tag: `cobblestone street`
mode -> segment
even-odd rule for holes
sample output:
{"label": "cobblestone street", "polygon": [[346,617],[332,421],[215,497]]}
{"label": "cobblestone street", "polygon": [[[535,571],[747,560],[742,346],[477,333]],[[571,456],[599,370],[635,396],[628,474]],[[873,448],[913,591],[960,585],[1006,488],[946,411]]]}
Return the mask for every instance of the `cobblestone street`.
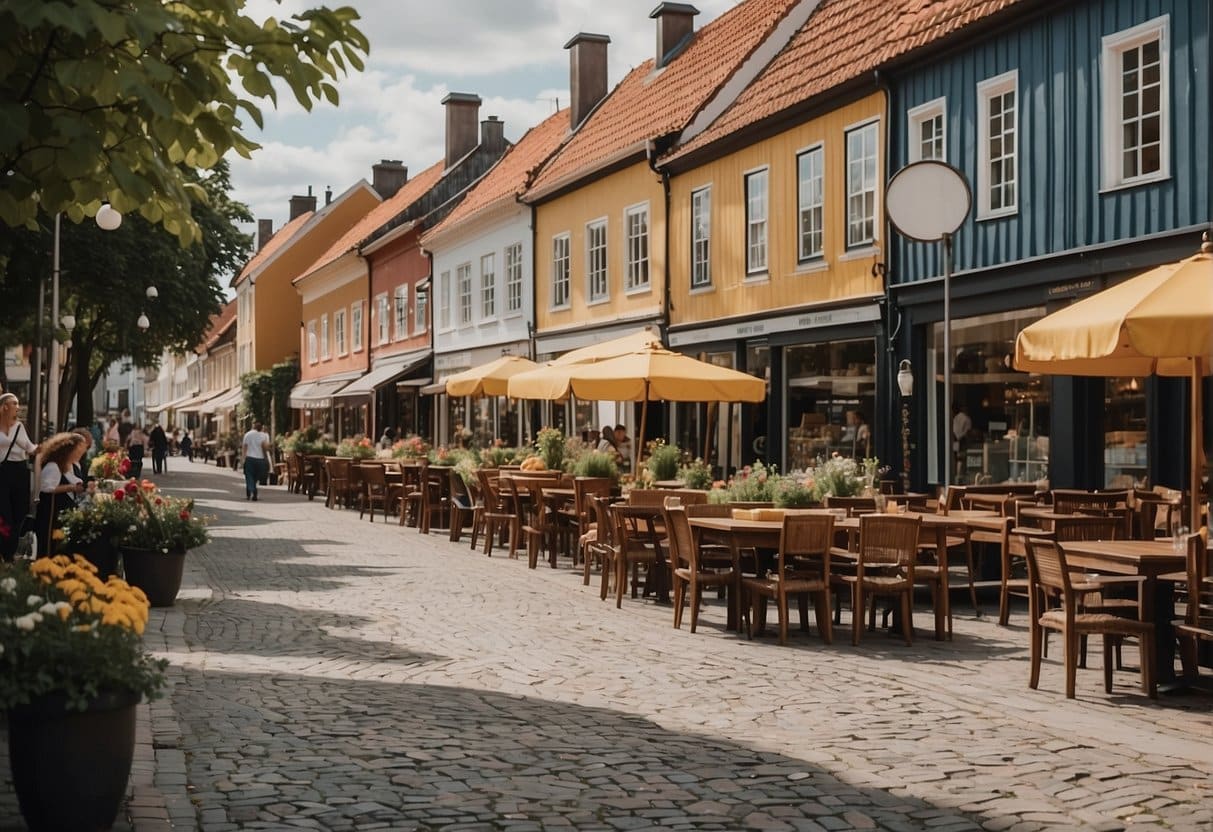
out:
{"label": "cobblestone street", "polygon": [[[204,829],[866,829],[1213,829],[1213,701],[1204,693],[1147,701],[1132,670],[1116,673],[1114,694],[1104,695],[1097,648],[1079,677],[1077,701],[1065,701],[1058,657],[1046,659],[1040,691],[1028,690],[1026,615],[1020,609],[1008,629],[973,614],[958,592],[954,641],[935,643],[920,607],[915,645],[870,632],[859,649],[850,647],[847,613],[831,647],[794,630],[785,649],[771,636],[749,641],[724,631],[724,606],[713,599],[697,634],[671,629],[671,608],[629,598],[619,611],[567,567],[532,570],[498,552],[491,560],[437,534],[426,536],[267,487],[257,504],[244,502],[242,481],[229,471],[173,460],[162,485],[216,515],[213,544],[190,555],[183,592],[172,610],[153,612],[150,646],[172,661],[170,694],[150,707],[142,729],[155,743],[155,766],[139,760],[129,812],[134,829]],[[17,824],[10,798],[5,825]]]}

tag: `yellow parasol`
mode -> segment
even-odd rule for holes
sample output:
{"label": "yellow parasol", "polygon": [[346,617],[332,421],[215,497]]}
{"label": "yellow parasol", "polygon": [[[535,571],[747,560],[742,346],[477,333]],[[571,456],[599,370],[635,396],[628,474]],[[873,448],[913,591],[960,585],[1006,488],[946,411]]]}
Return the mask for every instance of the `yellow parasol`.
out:
{"label": "yellow parasol", "polygon": [[600,361],[644,349],[654,344],[661,346],[660,334],[649,326],[638,331],[622,337],[573,350],[550,362],[548,366],[562,366]]}
{"label": "yellow parasol", "polygon": [[1199,491],[1202,444],[1201,380],[1213,368],[1213,247],[1206,234],[1201,253],[1176,263],[1160,266],[1075,303],[1025,328],[1017,337],[1014,365],[1022,371],[1059,375],[1102,376],[1160,375],[1189,377],[1192,383],[1190,480],[1192,529],[1200,520]]}
{"label": "yellow parasol", "polygon": [[504,396],[508,394],[508,380],[515,375],[536,369],[539,365],[528,359],[517,356],[504,356],[488,363],[453,375],[446,379],[446,394],[455,397]]}

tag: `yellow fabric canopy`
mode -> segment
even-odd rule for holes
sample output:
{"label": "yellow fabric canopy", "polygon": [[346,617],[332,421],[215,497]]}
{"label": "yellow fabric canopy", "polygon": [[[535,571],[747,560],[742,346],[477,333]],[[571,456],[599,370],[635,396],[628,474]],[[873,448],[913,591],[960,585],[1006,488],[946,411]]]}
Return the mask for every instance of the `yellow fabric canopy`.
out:
{"label": "yellow fabric canopy", "polygon": [[652,345],[661,346],[661,339],[657,330],[648,327],[622,337],[573,350],[550,362],[548,366],[565,366],[599,361],[645,349]]}
{"label": "yellow fabric canopy", "polygon": [[488,363],[453,375],[446,379],[446,393],[450,396],[457,397],[502,396],[507,395],[509,379],[515,375],[536,369],[539,365],[528,359],[517,356],[504,356]]}

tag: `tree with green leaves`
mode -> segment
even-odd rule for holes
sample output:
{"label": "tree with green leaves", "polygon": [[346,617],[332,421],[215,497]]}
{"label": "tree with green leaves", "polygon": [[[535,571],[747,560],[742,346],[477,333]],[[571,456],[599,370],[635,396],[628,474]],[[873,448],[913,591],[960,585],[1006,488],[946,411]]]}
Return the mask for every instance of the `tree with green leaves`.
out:
{"label": "tree with green leaves", "polygon": [[277,103],[277,86],[287,89],[306,110],[322,99],[337,104],[336,80],[351,70],[360,71],[369,46],[354,9],[318,7],[286,18],[258,21],[245,13],[246,0],[8,0],[0,5],[0,32],[4,32],[4,48],[0,50],[0,224],[36,228],[60,211],[77,224],[107,201],[128,217],[136,212],[149,223],[161,225],[184,244],[197,240],[202,229],[191,209],[201,203],[202,187],[188,172],[213,169],[230,150],[248,157],[258,146],[245,135],[244,116],[261,126],[260,102]]}

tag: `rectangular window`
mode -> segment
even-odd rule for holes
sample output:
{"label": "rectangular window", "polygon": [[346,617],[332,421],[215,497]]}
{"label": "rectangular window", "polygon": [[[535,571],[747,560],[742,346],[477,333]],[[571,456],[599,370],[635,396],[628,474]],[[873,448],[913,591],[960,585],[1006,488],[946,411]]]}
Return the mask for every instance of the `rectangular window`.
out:
{"label": "rectangular window", "polygon": [[746,262],[747,274],[766,272],[767,267],[767,222],[768,200],[768,181],[769,171],[765,169],[745,175],[746,221]]}
{"label": "rectangular window", "polygon": [[570,303],[570,235],[566,233],[553,237],[552,270],[552,308],[567,308]]}
{"label": "rectangular window", "polygon": [[442,330],[448,330],[451,326],[450,289],[450,271],[443,271],[440,276],[438,287],[439,321],[439,325]]}
{"label": "rectangular window", "polygon": [[377,344],[381,345],[389,343],[389,328],[390,312],[388,295],[384,293],[377,296],[376,303]]}
{"label": "rectangular window", "polygon": [[625,291],[641,290],[649,287],[649,207],[646,205],[634,206],[625,210],[626,279]]}
{"label": "rectangular window", "polygon": [[338,356],[343,356],[347,354],[346,331],[346,310],[340,309],[334,313],[334,332],[336,344],[336,351]]}
{"label": "rectangular window", "polygon": [[522,248],[521,243],[515,243],[505,248],[505,260],[507,299],[507,314],[521,311],[523,294],[522,259]]}
{"label": "rectangular window", "polygon": [[692,288],[700,288],[710,286],[712,282],[711,269],[711,186],[691,192],[691,256],[692,260],[691,281]]}
{"label": "rectangular window", "polygon": [[586,256],[587,298],[590,303],[608,299],[609,289],[607,265],[607,220],[597,220],[586,225]]}
{"label": "rectangular window", "polygon": [[353,352],[361,352],[363,349],[363,301],[358,301],[351,305],[351,346]]}
{"label": "rectangular window", "polygon": [[414,322],[414,333],[424,333],[428,326],[428,305],[429,289],[424,289],[419,287],[415,293],[414,309],[415,313]]}
{"label": "rectangular window", "polygon": [[460,325],[470,324],[472,320],[472,290],[471,263],[466,263],[456,267],[456,282],[458,290],[458,297],[459,321]]}
{"label": "rectangular window", "polygon": [[398,340],[406,338],[408,334],[408,302],[409,288],[407,284],[396,288],[394,294],[394,326],[395,338]]}
{"label": "rectangular window", "polygon": [[1116,187],[1167,178],[1169,174],[1169,111],[1169,17],[1164,15],[1127,30],[1103,38],[1103,143],[1105,187]]}
{"label": "rectangular window", "polygon": [[480,269],[481,320],[485,321],[494,319],[496,315],[496,292],[495,253],[481,256]]}
{"label": "rectangular window", "polygon": [[803,261],[823,256],[824,188],[824,149],[819,146],[797,155],[798,179],[798,260]]}
{"label": "rectangular window", "polygon": [[1017,70],[984,81],[978,85],[979,165],[978,170],[979,218],[997,217],[1013,214],[1017,211],[1017,170],[1018,148],[1017,123]]}
{"label": "rectangular window", "polygon": [[307,354],[309,364],[315,364],[319,361],[318,354],[318,339],[317,334],[316,321],[313,319],[308,322],[307,327]]}
{"label": "rectangular window", "polygon": [[909,161],[937,160],[944,161],[946,157],[945,128],[946,118],[946,98],[941,97],[909,110],[907,114],[909,129],[908,143]]}
{"label": "rectangular window", "polygon": [[878,177],[878,121],[846,131],[847,247],[870,245],[876,240],[876,200]]}
{"label": "rectangular window", "polygon": [[323,314],[320,318],[320,332],[319,336],[320,346],[320,356],[322,360],[327,360],[331,357],[330,346],[329,318],[327,314]]}

